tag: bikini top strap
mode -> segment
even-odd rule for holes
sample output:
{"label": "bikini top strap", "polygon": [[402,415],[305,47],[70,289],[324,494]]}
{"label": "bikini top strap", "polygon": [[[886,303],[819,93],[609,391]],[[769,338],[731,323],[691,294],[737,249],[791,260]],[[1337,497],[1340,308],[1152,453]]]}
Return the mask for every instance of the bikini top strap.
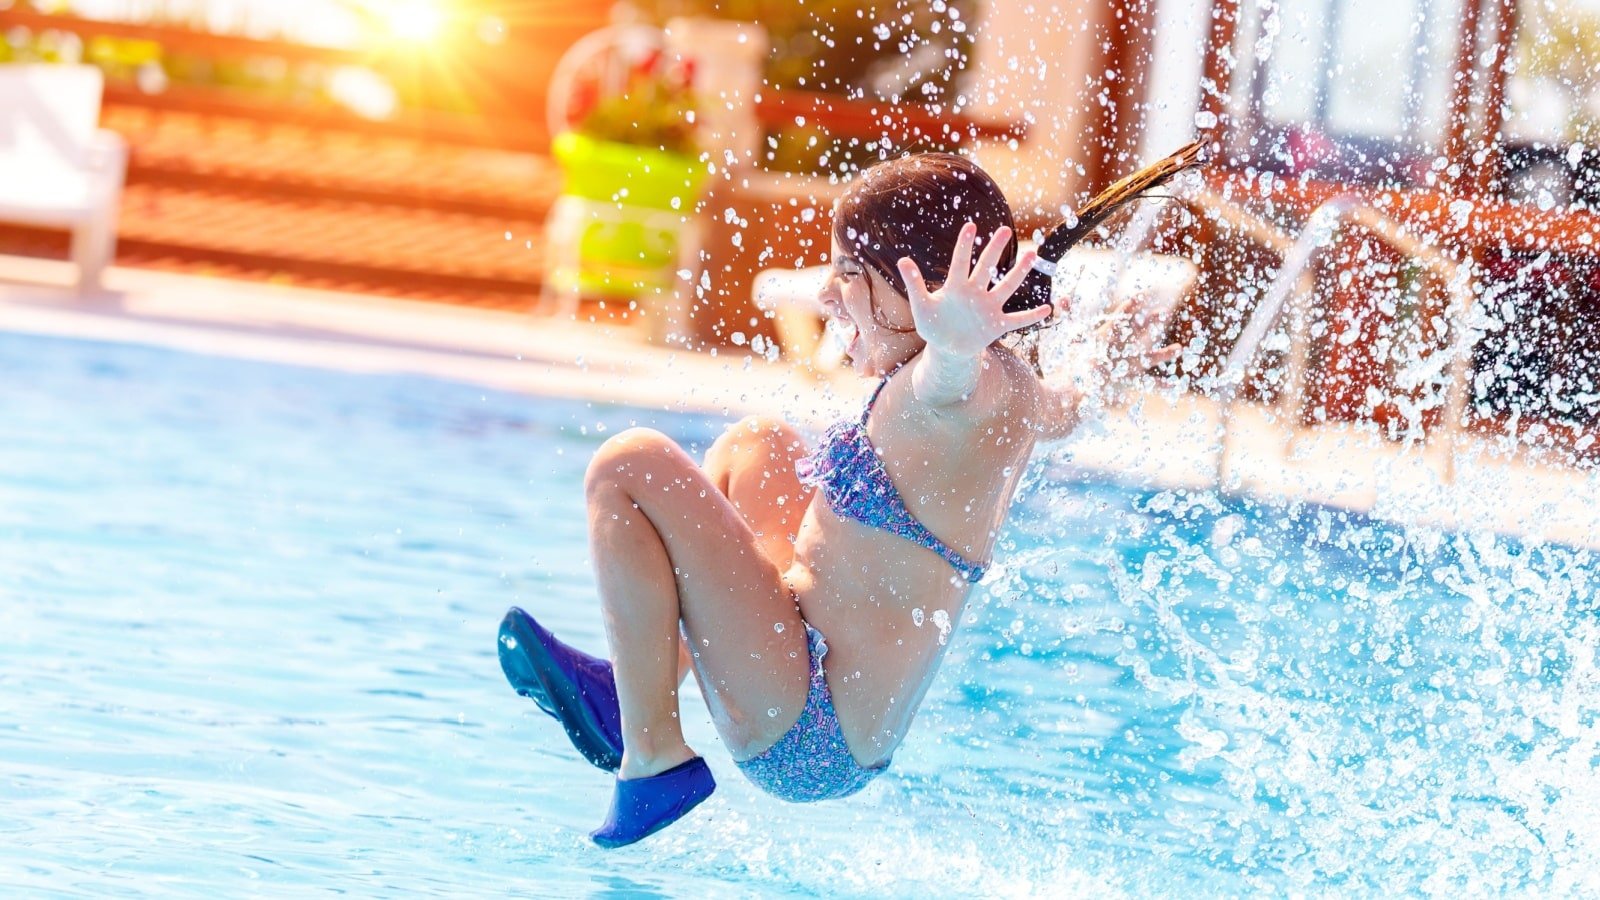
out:
{"label": "bikini top strap", "polygon": [[885,376],[880,382],[873,392],[864,409],[860,421],[861,425],[865,426],[869,415],[879,396],[888,383],[889,377]]}
{"label": "bikini top strap", "polygon": [[879,396],[887,385],[890,379],[903,367],[904,363],[897,365],[889,372],[883,376],[879,384],[875,389],[868,401],[860,419],[860,425],[865,426],[869,415]]}

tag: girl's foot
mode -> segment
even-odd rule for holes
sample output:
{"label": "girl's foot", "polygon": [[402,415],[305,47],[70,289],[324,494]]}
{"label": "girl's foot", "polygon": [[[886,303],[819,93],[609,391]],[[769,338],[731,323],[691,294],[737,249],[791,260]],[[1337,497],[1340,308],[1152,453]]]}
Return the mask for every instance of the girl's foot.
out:
{"label": "girl's foot", "polygon": [[640,778],[618,779],[607,819],[601,827],[590,835],[599,846],[610,849],[632,844],[661,830],[681,818],[714,792],[716,785],[709,768],[701,757],[696,757],[657,774]]}
{"label": "girl's foot", "polygon": [[505,615],[499,630],[498,649],[500,663],[509,682],[518,693],[533,700],[540,708],[561,722],[574,746],[595,766],[614,773],[621,766],[623,746],[616,688],[611,664],[562,643],[522,609],[514,607]]}

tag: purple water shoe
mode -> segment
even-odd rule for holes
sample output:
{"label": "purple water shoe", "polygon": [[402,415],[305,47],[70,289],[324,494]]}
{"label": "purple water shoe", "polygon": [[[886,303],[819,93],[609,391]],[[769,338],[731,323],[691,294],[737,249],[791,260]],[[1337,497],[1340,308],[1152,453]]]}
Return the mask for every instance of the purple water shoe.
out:
{"label": "purple water shoe", "polygon": [[505,616],[499,629],[498,654],[504,674],[517,693],[529,698],[563,725],[572,743],[587,760],[599,768],[614,772],[620,767],[623,745],[615,681],[611,664],[563,644],[522,609],[512,607]]}
{"label": "purple water shoe", "polygon": [[634,843],[657,832],[680,819],[714,792],[716,785],[709,768],[701,757],[696,757],[684,763],[653,776],[635,779],[618,779],[607,819],[601,828],[591,834],[591,838],[601,847],[612,849]]}

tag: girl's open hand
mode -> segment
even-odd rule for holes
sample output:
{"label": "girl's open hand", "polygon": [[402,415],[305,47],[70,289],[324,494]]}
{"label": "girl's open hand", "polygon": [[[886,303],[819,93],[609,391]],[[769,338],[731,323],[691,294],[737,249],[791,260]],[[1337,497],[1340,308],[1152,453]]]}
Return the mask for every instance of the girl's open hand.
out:
{"label": "girl's open hand", "polygon": [[1030,271],[1037,256],[1032,250],[1022,253],[1011,270],[995,281],[997,264],[1012,235],[1011,229],[1003,226],[992,235],[975,263],[971,258],[978,227],[970,221],[962,227],[952,256],[948,277],[938,290],[930,292],[916,263],[909,258],[902,258],[897,266],[904,279],[916,330],[930,347],[951,355],[976,357],[995,340],[1008,333],[1048,318],[1053,310],[1049,304],[1020,312],[1006,313],[1002,308]]}

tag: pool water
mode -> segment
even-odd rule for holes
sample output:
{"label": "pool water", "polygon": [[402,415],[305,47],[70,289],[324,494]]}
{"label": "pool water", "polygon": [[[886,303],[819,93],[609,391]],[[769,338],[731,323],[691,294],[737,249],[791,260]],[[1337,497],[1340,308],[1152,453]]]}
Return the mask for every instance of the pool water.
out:
{"label": "pool water", "polygon": [[624,426],[647,423],[702,449],[722,426],[707,418],[510,395],[416,377],[356,375],[194,356],[132,346],[0,335],[0,884],[25,895],[531,894],[540,896],[1157,895],[1600,892],[1600,622],[1594,613],[1600,566],[1588,552],[1397,527],[1314,506],[1283,508],[1085,480],[1058,450],[1032,466],[997,565],[954,632],[947,660],[891,773],[849,801],[792,807],[761,796],[731,766],[694,691],[685,696],[686,730],[718,775],[719,793],[679,825],[632,849],[601,852],[585,836],[602,819],[610,782],[571,751],[558,727],[505,685],[495,657],[495,628],[506,606],[523,604],[580,647],[604,647],[582,528],[581,472],[599,442]]}

